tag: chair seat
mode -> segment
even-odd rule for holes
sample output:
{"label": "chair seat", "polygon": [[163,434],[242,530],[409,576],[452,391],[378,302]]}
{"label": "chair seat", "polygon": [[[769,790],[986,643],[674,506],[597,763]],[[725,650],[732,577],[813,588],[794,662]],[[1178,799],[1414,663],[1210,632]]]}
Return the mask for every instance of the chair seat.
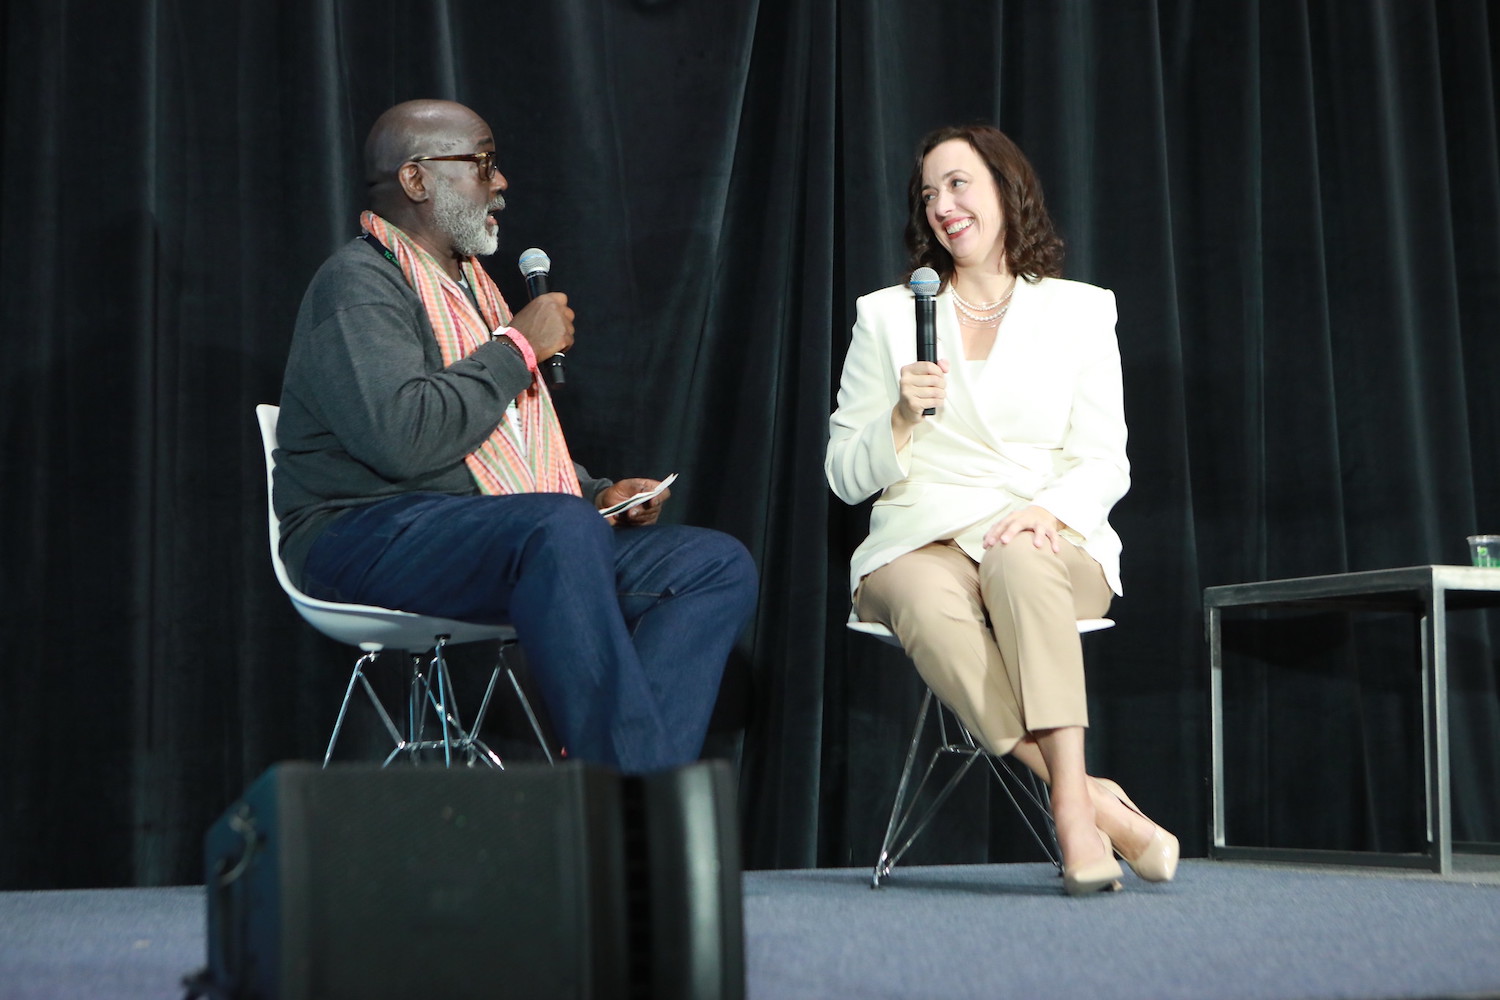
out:
{"label": "chair seat", "polygon": [[[851,620],[846,623],[849,630],[872,636],[888,644],[900,647],[900,642],[888,628],[882,623]],[[1111,618],[1089,618],[1077,620],[1077,629],[1080,634],[1111,628],[1116,624]]]}
{"label": "chair seat", "polygon": [[485,625],[358,604],[339,604],[313,599],[300,592],[289,593],[295,608],[302,618],[319,631],[332,638],[368,651],[384,649],[401,650],[422,650],[431,648],[437,636],[446,636],[452,645],[488,640],[513,641],[517,635],[510,625]]}

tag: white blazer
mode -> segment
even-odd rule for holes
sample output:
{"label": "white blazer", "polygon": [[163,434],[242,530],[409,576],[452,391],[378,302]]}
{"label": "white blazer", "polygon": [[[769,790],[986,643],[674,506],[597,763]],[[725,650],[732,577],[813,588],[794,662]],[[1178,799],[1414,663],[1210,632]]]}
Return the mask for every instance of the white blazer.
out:
{"label": "white blazer", "polygon": [[1120,541],[1106,517],[1130,486],[1114,293],[1082,282],[1045,278],[1034,284],[1018,280],[1009,310],[986,362],[964,362],[961,335],[948,290],[936,297],[938,357],[950,361],[945,403],[915,427],[909,444],[896,452],[889,417],[899,397],[899,369],[916,360],[913,296],[907,286],[891,286],[861,298],[831,425],[824,470],[832,490],[851,505],[883,490],[871,513],[869,535],[852,555],[850,593],[869,572],[932,541],[953,538],[976,562],[983,556],[982,535],[1006,514],[1034,503],[1067,525],[1063,535],[1099,562],[1114,593],[1122,593],[1119,576]]}

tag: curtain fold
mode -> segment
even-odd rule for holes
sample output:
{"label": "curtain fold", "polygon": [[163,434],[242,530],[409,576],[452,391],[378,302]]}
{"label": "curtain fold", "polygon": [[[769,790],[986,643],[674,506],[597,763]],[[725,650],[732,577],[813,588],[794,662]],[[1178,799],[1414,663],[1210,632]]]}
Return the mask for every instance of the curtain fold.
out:
{"label": "curtain fold", "polygon": [[[1089,641],[1090,760],[1200,854],[1206,845],[1206,671],[1201,591],[1217,584],[1467,559],[1464,535],[1500,529],[1500,336],[1500,162],[1496,22],[1481,0],[1001,2],[570,0],[528,5],[449,0],[196,5],[177,0],[45,4],[0,0],[3,185],[0,189],[0,524],[1,725],[11,756],[0,782],[0,889],[198,881],[202,830],[271,762],[320,756],[353,656],[297,619],[268,568],[263,464],[252,407],[275,399],[301,291],[326,255],[358,231],[364,134],[382,109],[414,96],[463,100],[491,122],[509,184],[499,252],[486,264],[513,306],[527,297],[515,259],[539,245],[579,316],[560,412],[576,457],[602,476],[680,474],[666,517],[723,529],[747,542],[761,570],[762,602],[730,666],[709,750],[738,760],[745,858],[754,868],[873,863],[922,687],[899,653],[845,631],[847,557],[864,533],[869,505],[845,507],[827,492],[820,463],[857,296],[905,279],[905,188],[918,137],[939,124],[987,119],[1013,135],[1035,163],[1068,249],[1066,274],[1116,291],[1134,486],[1112,517],[1126,544],[1117,629]],[[1422,832],[1413,630],[1402,620],[1293,615],[1230,625],[1233,830],[1270,844],[1407,850]],[[1456,614],[1451,701],[1457,837],[1500,841],[1500,703],[1493,612]],[[911,861],[1029,858],[1028,837],[981,783],[966,786]]]}

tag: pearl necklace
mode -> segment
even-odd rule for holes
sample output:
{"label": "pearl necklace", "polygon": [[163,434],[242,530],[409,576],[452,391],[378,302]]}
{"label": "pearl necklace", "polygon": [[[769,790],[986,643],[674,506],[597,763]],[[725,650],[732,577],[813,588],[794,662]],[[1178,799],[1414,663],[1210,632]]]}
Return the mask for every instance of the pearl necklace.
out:
{"label": "pearl necklace", "polygon": [[1011,298],[1015,289],[1015,278],[1001,299],[986,303],[972,303],[965,299],[957,292],[956,284],[950,285],[955,307],[962,317],[977,325],[985,325],[998,324],[1008,312]]}

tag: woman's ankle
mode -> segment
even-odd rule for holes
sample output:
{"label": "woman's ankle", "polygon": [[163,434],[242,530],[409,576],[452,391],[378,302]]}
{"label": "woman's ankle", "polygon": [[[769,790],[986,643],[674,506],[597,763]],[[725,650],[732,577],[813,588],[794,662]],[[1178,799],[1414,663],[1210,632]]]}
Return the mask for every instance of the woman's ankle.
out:
{"label": "woman's ankle", "polygon": [[1116,847],[1122,848],[1127,854],[1133,853],[1148,844],[1156,829],[1156,823],[1127,805],[1110,789],[1095,779],[1091,779],[1090,787],[1098,828],[1108,836]]}
{"label": "woman's ankle", "polygon": [[1054,794],[1052,801],[1052,812],[1058,840],[1066,862],[1075,863],[1089,861],[1103,853],[1103,846],[1098,837],[1099,817],[1093,803],[1087,795],[1064,795],[1060,798]]}

